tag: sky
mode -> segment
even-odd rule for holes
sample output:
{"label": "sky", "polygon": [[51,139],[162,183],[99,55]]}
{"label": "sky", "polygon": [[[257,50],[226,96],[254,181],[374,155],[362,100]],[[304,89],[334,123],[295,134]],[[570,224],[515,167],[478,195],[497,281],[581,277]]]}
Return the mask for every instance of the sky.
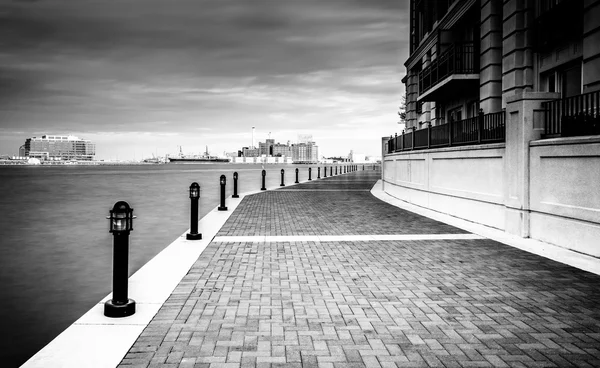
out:
{"label": "sky", "polygon": [[408,55],[408,0],[29,0],[0,0],[0,154],[15,155],[26,138],[48,134],[72,134],[95,142],[97,159],[129,160],[177,153],[180,147],[187,154],[204,152],[207,145],[211,154],[218,155],[252,145],[252,126],[255,126],[254,145],[270,137],[281,143],[296,142],[299,134],[311,134],[323,157],[346,155],[351,151],[379,156],[381,138],[398,130],[398,110],[404,90],[401,80],[405,73],[404,62]]}

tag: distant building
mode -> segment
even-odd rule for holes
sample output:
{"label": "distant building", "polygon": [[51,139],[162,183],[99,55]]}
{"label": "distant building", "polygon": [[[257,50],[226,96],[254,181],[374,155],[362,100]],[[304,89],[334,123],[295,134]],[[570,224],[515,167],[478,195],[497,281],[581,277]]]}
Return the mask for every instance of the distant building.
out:
{"label": "distant building", "polygon": [[318,146],[311,142],[308,143],[299,143],[292,146],[292,158],[294,162],[318,162]]}
{"label": "distant building", "polygon": [[242,147],[242,156],[245,157],[259,157],[259,148]]}
{"label": "distant building", "polygon": [[278,143],[272,146],[272,152],[271,156],[276,157],[292,157],[292,148],[290,145]]}
{"label": "distant building", "polygon": [[85,140],[71,135],[66,136],[58,135],[44,135],[40,137],[27,138],[24,145],[20,148],[19,155],[31,158],[37,158],[41,160],[66,160],[89,161],[94,160],[95,154],[95,144],[89,140]]}

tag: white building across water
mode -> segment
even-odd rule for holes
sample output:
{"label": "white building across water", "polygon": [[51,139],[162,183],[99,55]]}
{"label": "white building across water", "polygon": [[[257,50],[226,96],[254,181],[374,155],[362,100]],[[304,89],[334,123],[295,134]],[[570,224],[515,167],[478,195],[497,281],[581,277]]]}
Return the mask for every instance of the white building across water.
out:
{"label": "white building across water", "polygon": [[95,154],[95,144],[89,140],[85,140],[71,135],[43,135],[40,137],[27,138],[24,145],[20,147],[19,156],[33,158],[37,158],[41,160],[65,160],[88,161],[94,160]]}

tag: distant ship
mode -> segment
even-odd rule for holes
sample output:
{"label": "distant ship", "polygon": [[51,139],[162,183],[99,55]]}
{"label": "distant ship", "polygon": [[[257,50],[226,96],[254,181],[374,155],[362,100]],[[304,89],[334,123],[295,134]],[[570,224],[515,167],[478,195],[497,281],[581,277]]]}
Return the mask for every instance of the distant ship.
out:
{"label": "distant ship", "polygon": [[180,151],[178,157],[168,157],[169,162],[178,163],[200,163],[204,162],[205,163],[214,162],[219,163],[230,162],[230,158],[220,158],[216,156],[210,156],[208,152],[208,147],[206,147],[206,152],[202,155],[184,155],[182,151],[182,147],[180,145]]}

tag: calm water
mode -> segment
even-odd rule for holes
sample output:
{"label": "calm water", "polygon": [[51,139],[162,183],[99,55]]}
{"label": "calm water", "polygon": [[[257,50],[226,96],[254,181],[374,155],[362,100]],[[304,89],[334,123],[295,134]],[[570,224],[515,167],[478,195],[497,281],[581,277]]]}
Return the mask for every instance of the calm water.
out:
{"label": "calm water", "polygon": [[[190,202],[187,189],[194,180],[201,184],[200,219],[219,204],[219,176],[225,174],[227,178],[227,197],[233,193],[232,172],[237,171],[239,175],[238,189],[240,193],[260,188],[262,166],[257,165],[203,164],[169,164],[165,165],[122,166],[0,166],[0,278],[2,297],[0,307],[0,361],[3,367],[18,367],[65,329],[111,291],[112,257],[112,237],[108,231],[108,222],[105,218],[116,201],[125,199],[134,209],[134,229],[130,238],[130,276],[189,228]],[[267,165],[267,186],[279,184],[281,167],[286,169],[286,183],[294,183],[296,165]],[[308,179],[308,166],[300,166],[300,180]]]}

